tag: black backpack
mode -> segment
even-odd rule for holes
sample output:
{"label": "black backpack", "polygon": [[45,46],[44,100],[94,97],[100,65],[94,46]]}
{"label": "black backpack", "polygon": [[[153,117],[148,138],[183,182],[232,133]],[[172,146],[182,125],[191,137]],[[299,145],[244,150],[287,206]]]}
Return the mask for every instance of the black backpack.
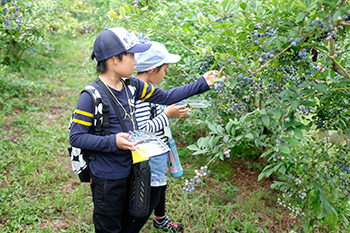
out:
{"label": "black backpack", "polygon": [[[95,87],[91,85],[87,85],[81,93],[85,92],[85,91],[89,93],[92,97],[94,101],[94,117],[93,122],[94,122],[93,126],[95,127],[95,135],[101,135],[102,125],[104,130],[105,135],[110,135],[109,126],[109,116],[108,118],[109,111],[109,107],[107,103],[103,100],[99,92]],[[71,158],[73,172],[78,175],[81,182],[90,182],[90,173],[89,162],[95,159],[96,155],[95,151],[86,150],[70,146],[68,149],[70,158]],[[69,131],[71,128],[71,126],[76,108],[72,114],[69,125]]]}

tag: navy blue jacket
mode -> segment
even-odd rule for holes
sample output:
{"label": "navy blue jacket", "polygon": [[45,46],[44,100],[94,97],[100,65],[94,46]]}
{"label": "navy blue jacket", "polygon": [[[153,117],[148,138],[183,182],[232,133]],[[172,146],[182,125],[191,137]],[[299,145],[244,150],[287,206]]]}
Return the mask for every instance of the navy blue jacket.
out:
{"label": "navy blue jacket", "polygon": [[[96,151],[96,159],[90,162],[90,169],[94,176],[106,179],[119,179],[127,177],[131,172],[132,158],[130,150],[123,150],[118,148],[116,142],[116,134],[123,132],[121,125],[107,96],[102,89],[95,81],[90,84],[98,89],[103,99],[109,106],[110,135],[104,135],[100,136],[94,135],[93,118],[94,105],[93,100],[89,93],[83,92],[79,98],[70,131],[69,141],[72,146],[78,148]],[[136,100],[141,100],[146,102],[150,102],[163,105],[170,105],[188,97],[208,91],[210,89],[202,75],[198,80],[186,85],[167,90],[157,88],[134,77],[130,78],[135,81],[136,92],[135,93]],[[119,91],[109,87],[123,107],[122,109],[115,100],[128,131],[132,131],[137,129],[137,124],[135,116],[134,101],[133,95],[128,87],[123,86],[123,90]],[[130,117],[125,117],[124,109],[129,115],[133,116],[133,122]]]}

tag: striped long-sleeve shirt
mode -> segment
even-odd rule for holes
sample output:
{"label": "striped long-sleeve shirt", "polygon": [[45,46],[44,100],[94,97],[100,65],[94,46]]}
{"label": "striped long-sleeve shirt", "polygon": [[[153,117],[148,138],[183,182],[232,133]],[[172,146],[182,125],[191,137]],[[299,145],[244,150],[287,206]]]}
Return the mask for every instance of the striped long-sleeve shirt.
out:
{"label": "striped long-sleeve shirt", "polygon": [[[167,116],[164,111],[161,110],[160,105],[156,104],[151,104],[147,102],[137,101],[136,104],[136,112],[135,114],[137,123],[139,130],[143,130],[154,133],[164,142],[167,143],[167,138],[164,133],[164,128],[168,126],[169,124],[169,120]],[[152,107],[156,107],[156,114],[154,118],[150,120],[151,113],[151,105],[152,105]]]}

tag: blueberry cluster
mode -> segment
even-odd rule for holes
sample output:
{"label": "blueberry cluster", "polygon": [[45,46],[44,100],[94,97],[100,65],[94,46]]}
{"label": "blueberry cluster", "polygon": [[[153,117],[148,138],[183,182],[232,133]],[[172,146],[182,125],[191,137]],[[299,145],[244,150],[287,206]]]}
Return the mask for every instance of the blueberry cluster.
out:
{"label": "blueberry cluster", "polygon": [[268,60],[266,59],[273,58],[275,55],[273,50],[267,52],[265,52],[267,53],[263,52],[260,54],[256,52],[255,53],[254,55],[257,57],[259,57],[258,61],[261,63],[264,63]]}
{"label": "blueberry cluster", "polygon": [[226,158],[230,158],[230,154],[231,150],[229,149],[223,152],[223,154],[224,154]]}
{"label": "blueberry cluster", "polygon": [[221,78],[218,82],[214,83],[214,90],[218,91],[222,89],[223,89],[224,85],[225,86],[223,78],[222,80]]}
{"label": "blueberry cluster", "polygon": [[212,56],[211,56],[205,61],[204,61],[200,69],[200,70],[204,70],[209,67],[211,67],[211,65],[212,65],[214,61],[214,57]]}
{"label": "blueberry cluster", "polygon": [[302,58],[304,60],[306,60],[308,55],[307,51],[304,47],[304,49],[300,50],[298,54],[298,56]]}
{"label": "blueberry cluster", "polygon": [[299,44],[301,40],[300,38],[294,38],[296,39],[292,38],[291,38],[290,42],[291,40],[291,45],[293,46],[297,46],[298,42]]}
{"label": "blueberry cluster", "polygon": [[[263,31],[265,32],[260,32],[262,26],[258,26],[250,33],[253,35],[253,39],[252,42],[256,45],[257,45],[261,42],[259,42],[259,38],[262,38],[266,36],[270,37],[274,35],[275,32],[273,28],[272,27],[268,27]],[[263,47],[262,45],[258,45],[260,46],[258,47],[262,49]],[[251,38],[252,37],[248,36],[248,40],[251,40]]]}
{"label": "blueberry cluster", "polygon": [[[350,165],[348,161],[347,160],[349,152],[344,153],[340,152],[335,161],[331,163],[327,162],[325,163],[325,167],[327,171],[327,174],[330,174],[328,178],[329,178],[329,182],[334,184],[334,187],[340,190],[343,190],[345,195],[349,195],[350,193],[350,181],[348,177],[349,177],[350,173]],[[333,180],[334,176],[335,178],[333,171],[339,171],[340,175],[339,174],[340,180],[336,181]]]}
{"label": "blueberry cluster", "polygon": [[185,183],[185,187],[183,187],[183,191],[190,192],[194,192],[196,188],[195,185],[201,183],[202,181],[201,177],[203,177],[210,173],[210,172],[207,168],[207,166],[202,166],[199,171],[196,168],[195,172],[196,174],[193,179],[190,179],[190,181],[186,180]]}
{"label": "blueberry cluster", "polygon": [[221,21],[229,18],[234,16],[234,12],[230,12],[232,13],[222,16],[218,16],[215,20],[216,22],[220,22]]}
{"label": "blueberry cluster", "polygon": [[[14,10],[9,11],[9,10],[6,6],[3,10],[3,14],[5,19],[5,23],[4,24],[7,29],[11,30],[11,21],[14,19],[18,27],[17,29],[21,34],[20,39],[23,39],[26,35],[25,30],[24,32],[23,27],[24,23],[22,18],[22,14],[20,11],[20,5],[19,7],[18,3],[11,3],[12,7],[14,7]],[[7,3],[7,1],[6,0],[2,0],[1,3],[1,5],[6,5]],[[13,14],[8,14],[11,12],[13,12]]]}
{"label": "blueberry cluster", "polygon": [[277,159],[285,160],[283,159],[286,157],[276,154],[278,155],[273,155],[273,160],[276,161],[277,161]]}
{"label": "blueberry cluster", "polygon": [[307,107],[303,108],[305,107],[300,107],[299,110],[300,111],[304,114],[309,115],[311,113],[311,109]]}

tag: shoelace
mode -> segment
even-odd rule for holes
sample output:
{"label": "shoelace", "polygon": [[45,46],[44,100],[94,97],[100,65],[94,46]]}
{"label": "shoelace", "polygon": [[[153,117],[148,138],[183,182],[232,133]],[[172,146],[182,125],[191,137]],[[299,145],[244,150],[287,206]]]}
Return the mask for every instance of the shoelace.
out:
{"label": "shoelace", "polygon": [[166,225],[164,226],[173,227],[176,229],[178,228],[178,225],[173,222],[169,220],[167,220],[163,226]]}

